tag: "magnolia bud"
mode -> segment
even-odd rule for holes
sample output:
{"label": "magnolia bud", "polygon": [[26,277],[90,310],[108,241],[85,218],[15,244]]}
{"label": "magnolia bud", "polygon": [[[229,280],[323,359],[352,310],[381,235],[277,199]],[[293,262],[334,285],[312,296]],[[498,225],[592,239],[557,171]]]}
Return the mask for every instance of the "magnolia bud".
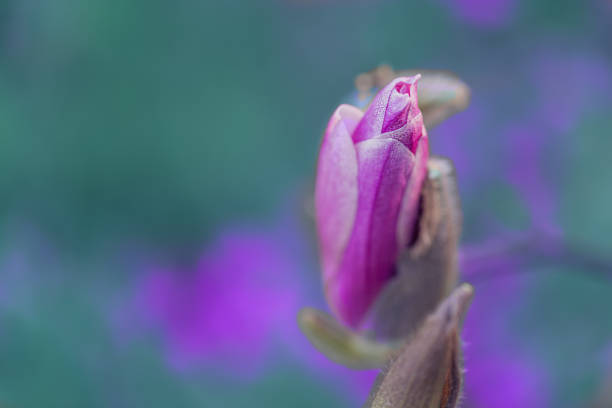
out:
{"label": "magnolia bud", "polygon": [[425,178],[428,153],[427,137],[417,99],[417,82],[420,76],[396,78],[378,93],[365,113],[350,105],[341,105],[331,117],[320,151],[315,192],[316,219],[320,243],[326,297],[333,311],[340,320],[354,328],[359,327],[372,303],[386,284],[394,275],[396,261],[400,253],[414,241],[422,186]]}

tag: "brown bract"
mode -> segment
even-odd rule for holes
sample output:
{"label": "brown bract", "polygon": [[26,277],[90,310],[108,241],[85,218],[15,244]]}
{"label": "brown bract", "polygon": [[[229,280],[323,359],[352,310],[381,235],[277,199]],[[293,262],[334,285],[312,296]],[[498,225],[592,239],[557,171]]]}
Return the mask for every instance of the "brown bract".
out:
{"label": "brown bract", "polygon": [[400,353],[379,376],[376,383],[364,408],[452,408],[457,406],[462,386],[462,367],[459,334],[462,321],[473,296],[473,289],[469,284],[463,284],[456,289],[425,321],[411,340],[407,342]]}

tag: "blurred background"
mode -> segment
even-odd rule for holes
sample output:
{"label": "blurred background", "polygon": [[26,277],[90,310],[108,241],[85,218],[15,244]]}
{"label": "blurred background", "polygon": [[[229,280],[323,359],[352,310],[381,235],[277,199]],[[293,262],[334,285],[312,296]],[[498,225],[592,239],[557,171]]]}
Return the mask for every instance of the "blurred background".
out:
{"label": "blurred background", "polygon": [[612,377],[612,167],[612,3],[607,0],[317,0],[207,1],[185,0],[83,1],[3,0],[0,9],[0,407],[354,407],[363,404],[376,372],[352,372],[326,360],[299,333],[294,316],[303,305],[324,307],[312,222],[308,215],[317,152],[322,131],[334,107],[352,93],[354,76],[387,62],[397,69],[426,68],[453,70],[472,87],[471,107],[429,132],[433,151],[455,161],[465,215],[461,254],[463,279],[474,284],[477,292],[464,329],[466,375],[465,408],[612,407],[603,394]]}

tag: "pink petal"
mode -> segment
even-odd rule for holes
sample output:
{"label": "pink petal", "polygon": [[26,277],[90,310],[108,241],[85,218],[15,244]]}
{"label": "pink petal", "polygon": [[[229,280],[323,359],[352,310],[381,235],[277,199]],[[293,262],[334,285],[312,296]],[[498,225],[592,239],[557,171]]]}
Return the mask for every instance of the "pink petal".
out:
{"label": "pink petal", "polygon": [[416,139],[421,130],[420,124],[415,125],[411,124],[419,117],[423,119],[418,107],[418,101],[416,85],[420,75],[412,77],[399,77],[392,81],[376,95],[353,134],[354,143],[374,138],[386,138],[390,137],[399,140],[414,152]]}
{"label": "pink petal", "polygon": [[403,144],[394,139],[372,139],[356,144],[358,167],[358,183],[359,195],[355,223],[339,269],[325,276],[325,287],[328,300],[337,315],[347,324],[353,327],[358,326],[373,301],[389,278],[393,276],[397,251],[396,238],[396,228],[398,215],[414,161],[414,156]]}
{"label": "pink petal", "polygon": [[417,217],[419,213],[420,197],[422,188],[427,172],[427,163],[429,152],[428,140],[425,128],[423,126],[421,136],[417,142],[414,165],[410,173],[408,185],[407,185],[397,223],[397,240],[398,248],[403,248],[407,247],[413,242],[416,231]]}
{"label": "pink petal", "polygon": [[354,145],[351,138],[351,134],[363,114],[359,109],[349,105],[340,105],[330,119],[321,148],[319,156],[315,193],[316,220],[325,279],[329,279],[336,271],[341,260],[344,249],[350,236],[357,208],[357,159]]}

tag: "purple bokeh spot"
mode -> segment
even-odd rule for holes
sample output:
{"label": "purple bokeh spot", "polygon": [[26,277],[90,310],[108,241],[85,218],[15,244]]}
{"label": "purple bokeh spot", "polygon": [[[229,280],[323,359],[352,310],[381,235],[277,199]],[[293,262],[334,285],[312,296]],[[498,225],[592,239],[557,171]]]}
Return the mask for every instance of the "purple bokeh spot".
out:
{"label": "purple bokeh spot", "polygon": [[480,103],[473,101],[467,110],[456,115],[443,122],[431,131],[432,137],[431,136],[432,151],[439,155],[448,157],[453,161],[458,177],[458,181],[462,193],[469,193],[483,178],[486,173],[486,168],[476,160],[473,159],[475,150],[479,146],[482,135],[479,130],[483,123],[483,118],[484,114]]}
{"label": "purple bokeh spot", "polygon": [[476,352],[472,358],[466,356],[466,380],[465,384],[466,400],[471,407],[478,408],[487,408],[491,407],[500,408],[539,408],[549,406],[549,394],[545,376],[540,368],[521,356],[506,350],[504,354],[486,355],[479,355],[476,359]]}
{"label": "purple bokeh spot", "polygon": [[514,16],[517,0],[450,0],[450,6],[454,11],[458,18],[472,25],[485,28],[497,28],[505,26],[511,22]]}
{"label": "purple bokeh spot", "polygon": [[[534,277],[528,274],[518,273],[524,265],[520,258],[508,252],[508,246],[526,239],[522,234],[508,234],[497,239],[490,239],[479,245],[465,246],[461,248],[460,257],[462,271],[467,281],[475,282],[475,296],[464,323],[462,338],[466,343],[464,350],[466,374],[465,385],[465,399],[468,406],[475,408],[543,407],[548,405],[551,390],[544,365],[525,352],[517,341],[520,337],[519,333],[513,332],[510,323],[517,313],[517,309]],[[487,280],[479,279],[493,272],[495,276]]]}
{"label": "purple bokeh spot", "polygon": [[507,325],[511,315],[511,308],[515,306],[525,282],[515,276],[509,276],[477,287],[477,294],[466,318],[462,337],[466,343],[464,350],[466,375],[465,386],[465,398],[469,407],[480,408],[494,407],[499,408],[522,407],[527,408],[549,406],[550,390],[547,374],[542,364],[522,351],[516,343],[517,334],[511,332]]}
{"label": "purple bokeh spot", "polygon": [[463,328],[464,337],[468,343],[470,353],[478,354],[498,351],[509,345],[518,336],[509,334],[508,322],[512,311],[522,299],[523,293],[530,277],[516,274],[517,270],[511,259],[505,260],[501,259],[491,263],[490,265],[496,267],[496,273],[503,273],[492,279],[475,285],[476,293],[468,314],[467,313]]}
{"label": "purple bokeh spot", "polygon": [[249,232],[239,231],[225,234],[214,247],[206,251],[195,268],[187,271],[174,268],[151,268],[141,285],[139,298],[144,316],[151,323],[161,328],[167,338],[173,363],[180,367],[189,366],[194,363],[213,361],[228,366],[239,367],[242,372],[251,370],[260,363],[274,342],[274,336],[286,326],[294,324],[299,295],[295,283],[289,279],[293,265],[271,237]]}
{"label": "purple bokeh spot", "polygon": [[549,50],[545,50],[532,62],[531,75],[537,92],[537,96],[535,117],[548,128],[556,132],[564,133],[570,131],[587,111],[591,109],[603,109],[611,102],[612,80],[612,69],[607,61],[599,56],[564,52],[553,53]]}
{"label": "purple bokeh spot", "polygon": [[[129,301],[133,308],[115,307],[111,317],[123,341],[133,339],[140,334],[156,328],[164,340],[168,361],[172,367],[182,372],[202,368],[244,380],[257,379],[280,361],[297,361],[309,375],[325,383],[332,390],[341,392],[352,404],[363,403],[379,371],[354,371],[332,362],[312,346],[298,328],[296,317],[299,309],[306,305],[325,308],[316,269],[304,238],[306,234],[300,227],[298,217],[281,214],[277,227],[263,229],[240,227],[227,230],[204,252],[199,262],[191,268],[164,266],[159,262],[151,262],[137,286],[135,300]],[[317,285],[304,279],[306,269],[312,271]],[[135,317],[125,312],[136,308]]]}
{"label": "purple bokeh spot", "polygon": [[547,179],[543,167],[546,157],[545,147],[550,136],[547,132],[536,127],[522,126],[517,126],[507,130],[503,139],[506,143],[507,161],[507,175],[510,182],[520,193],[529,210],[532,225],[536,230],[559,236],[561,232],[556,217],[558,212],[557,205],[557,196],[552,185],[552,180]]}
{"label": "purple bokeh spot", "polygon": [[600,359],[605,369],[609,369],[612,375],[612,343],[611,343],[606,346],[603,349],[600,354]]}

